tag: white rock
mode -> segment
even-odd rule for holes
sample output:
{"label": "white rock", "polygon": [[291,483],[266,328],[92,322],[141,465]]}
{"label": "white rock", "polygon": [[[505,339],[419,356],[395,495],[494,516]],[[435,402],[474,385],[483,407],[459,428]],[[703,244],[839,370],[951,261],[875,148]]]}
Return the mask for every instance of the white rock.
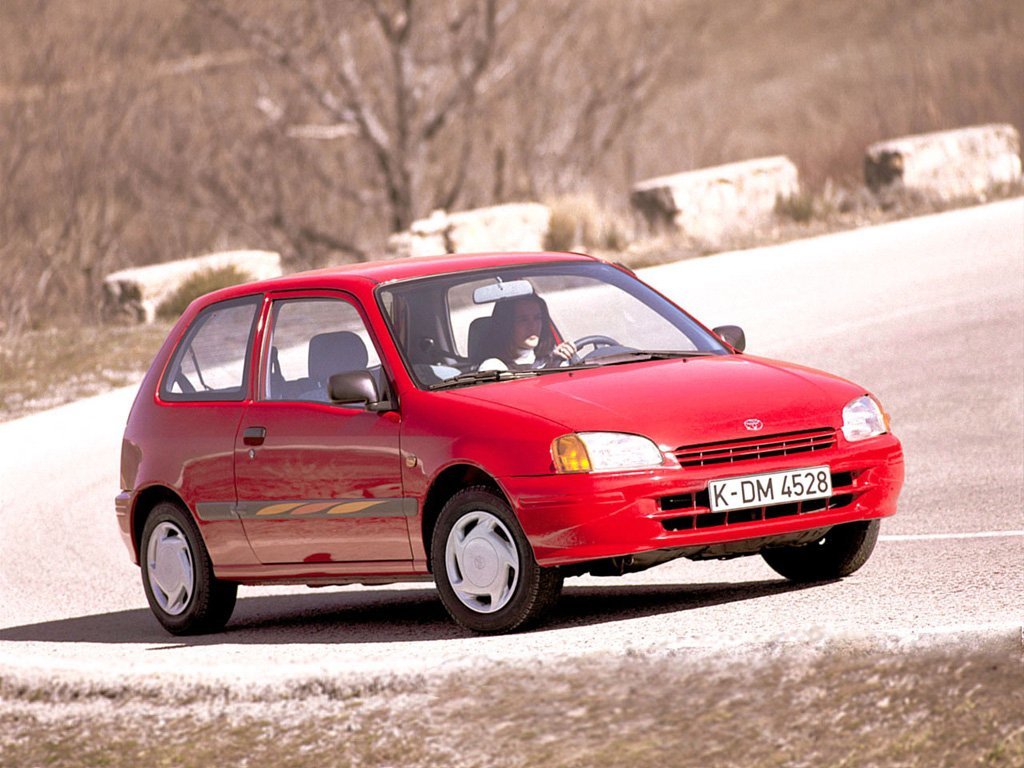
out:
{"label": "white rock", "polygon": [[796,166],[786,156],[774,156],[659,177],[640,182],[632,187],[631,203],[653,230],[676,230],[712,245],[717,244],[725,235],[738,230],[760,226],[771,218],[778,198],[791,196],[799,192],[799,178]]}
{"label": "white rock", "polygon": [[515,203],[453,213],[436,210],[427,218],[414,221],[408,232],[393,234],[388,242],[388,251],[393,255],[434,255],[446,253],[464,253],[500,251],[517,252],[540,251],[544,249],[544,242],[550,222],[550,209],[541,203]]}
{"label": "white rock", "polygon": [[994,185],[1017,183],[1021,178],[1020,135],[1013,126],[1006,124],[992,124],[897,138],[872,144],[866,149],[865,166],[865,181],[874,192],[896,184],[948,200],[961,197],[980,197]]}
{"label": "white rock", "polygon": [[113,316],[128,316],[138,321],[149,323],[154,321],[157,309],[186,279],[199,272],[221,269],[232,266],[252,280],[265,279],[280,276],[282,272],[281,259],[278,253],[266,251],[239,250],[221,252],[180,260],[127,269],[112,273],[105,277],[103,285],[106,313]]}

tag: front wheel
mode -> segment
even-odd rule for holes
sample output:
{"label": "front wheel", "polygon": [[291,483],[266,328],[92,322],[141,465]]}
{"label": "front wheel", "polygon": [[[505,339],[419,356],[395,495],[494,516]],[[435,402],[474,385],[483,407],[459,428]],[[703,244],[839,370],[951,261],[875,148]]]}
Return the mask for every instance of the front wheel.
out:
{"label": "front wheel", "polygon": [[146,520],[140,547],[142,578],[146,595],[153,613],[166,630],[175,635],[201,634],[220,630],[229,620],[236,601],[237,584],[215,578],[211,561],[197,528],[190,515],[176,504],[165,502],[156,506]]}
{"label": "front wheel", "polygon": [[821,539],[806,545],[781,547],[764,550],[761,554],[766,563],[779,574],[794,582],[809,582],[835,580],[852,574],[864,565],[872,553],[879,535],[880,521],[874,520],[837,525],[830,529]]}
{"label": "front wheel", "polygon": [[431,564],[440,597],[447,611],[457,623],[476,632],[487,633],[507,632],[524,627],[540,618],[554,605],[561,590],[563,578],[559,570],[540,567],[534,559],[528,542],[508,504],[490,488],[475,486],[456,493],[446,504],[439,517],[431,541]]}

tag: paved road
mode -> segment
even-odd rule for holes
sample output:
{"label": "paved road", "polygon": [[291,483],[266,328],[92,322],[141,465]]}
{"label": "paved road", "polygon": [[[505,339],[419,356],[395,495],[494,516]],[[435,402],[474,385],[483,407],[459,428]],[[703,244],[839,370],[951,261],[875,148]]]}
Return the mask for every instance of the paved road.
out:
{"label": "paved road", "polygon": [[907,480],[899,514],[883,525],[883,539],[866,568],[837,584],[802,589],[780,580],[757,558],[717,563],[677,562],[621,579],[570,579],[554,622],[542,629],[515,637],[468,637],[448,622],[431,589],[423,585],[315,590],[275,588],[245,589],[226,633],[181,641],[163,633],[147,610],[136,568],[130,565],[115,528],[111,499],[116,492],[120,433],[134,392],[121,390],[0,426],[0,674],[33,679],[75,678],[132,684],[223,681],[236,686],[303,678],[446,670],[457,666],[597,653],[717,653],[723,647],[787,653],[798,643],[921,636],[955,631],[968,636],[1020,634],[1024,610],[1024,200],[1010,201],[774,247],[651,268],[641,275],[711,325],[733,322],[745,326],[749,351],[822,367],[863,383],[885,402],[907,450]]}

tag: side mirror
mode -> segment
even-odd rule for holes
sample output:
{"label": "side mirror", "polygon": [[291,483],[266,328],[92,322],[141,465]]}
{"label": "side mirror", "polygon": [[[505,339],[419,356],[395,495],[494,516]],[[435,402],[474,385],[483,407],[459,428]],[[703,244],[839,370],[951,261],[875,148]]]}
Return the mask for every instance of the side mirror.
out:
{"label": "side mirror", "polygon": [[741,327],[733,325],[726,325],[713,328],[713,331],[721,337],[728,344],[738,351],[744,351],[746,342],[744,332]]}
{"label": "side mirror", "polygon": [[388,403],[382,403],[375,379],[368,371],[362,370],[335,374],[330,377],[328,383],[328,394],[331,401],[338,404],[363,404],[367,410],[385,410]]}

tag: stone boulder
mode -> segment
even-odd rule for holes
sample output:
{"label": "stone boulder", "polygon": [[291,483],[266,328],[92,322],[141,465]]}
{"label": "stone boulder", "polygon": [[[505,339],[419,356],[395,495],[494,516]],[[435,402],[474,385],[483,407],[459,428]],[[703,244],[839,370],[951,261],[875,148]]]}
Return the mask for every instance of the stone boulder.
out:
{"label": "stone boulder", "polygon": [[903,137],[875,143],[867,148],[865,158],[865,180],[871,191],[878,192],[896,185],[947,200],[957,198],[979,198],[995,185],[1020,182],[1022,171],[1019,133],[1012,125],[994,124]]}
{"label": "stone boulder", "polygon": [[792,196],[800,190],[797,167],[786,156],[774,156],[659,177],[637,183],[632,189],[630,199],[632,206],[643,218],[652,232],[680,231],[695,239],[714,246],[730,233],[759,226],[771,219],[777,199]]}
{"label": "stone boulder", "polygon": [[233,267],[253,281],[281,276],[282,270],[280,254],[266,251],[239,251],[214,253],[197,257],[122,270],[107,275],[103,282],[105,315],[109,317],[126,317],[138,322],[150,323],[154,321],[159,306],[179,288],[185,280],[198,273]]}
{"label": "stone boulder", "polygon": [[435,210],[430,217],[413,222],[409,230],[392,236],[388,242],[388,253],[393,256],[412,256],[499,251],[516,252],[542,251],[550,220],[550,209],[541,203],[515,203],[453,213]]}

